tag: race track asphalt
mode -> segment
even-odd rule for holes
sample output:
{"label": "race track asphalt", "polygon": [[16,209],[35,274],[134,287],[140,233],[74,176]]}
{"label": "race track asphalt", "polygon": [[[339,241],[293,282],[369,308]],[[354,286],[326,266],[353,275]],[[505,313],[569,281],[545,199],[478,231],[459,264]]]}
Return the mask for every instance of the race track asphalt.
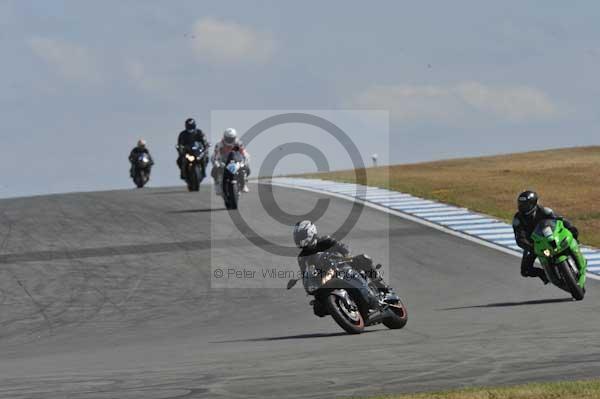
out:
{"label": "race track asphalt", "polygon": [[[408,305],[409,321],[404,330],[389,330],[379,324],[360,336],[345,335],[332,319],[315,317],[302,288],[284,289],[287,278],[215,278],[215,270],[268,269],[295,270],[295,258],[273,255],[246,239],[261,236],[281,245],[291,245],[290,227],[271,218],[264,210],[274,204],[259,200],[257,186],[242,199],[240,213],[255,232],[242,234],[207,185],[198,193],[187,193],[181,187],[58,195],[0,200],[0,398],[328,398],[433,390],[476,385],[494,385],[600,376],[600,328],[598,282],[589,280],[585,301],[572,302],[568,295],[535,279],[521,279],[517,258],[366,207],[345,240],[355,253],[365,252],[390,265],[387,277]],[[277,204],[292,214],[307,213],[322,195],[274,187]],[[335,231],[350,212],[352,202],[334,198],[318,224],[322,233]]]}

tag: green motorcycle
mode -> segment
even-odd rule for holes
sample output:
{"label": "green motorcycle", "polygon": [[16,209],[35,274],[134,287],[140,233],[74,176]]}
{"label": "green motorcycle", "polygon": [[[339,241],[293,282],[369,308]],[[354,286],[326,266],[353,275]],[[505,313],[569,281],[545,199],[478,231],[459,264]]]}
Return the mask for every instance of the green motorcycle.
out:
{"label": "green motorcycle", "polygon": [[570,231],[566,228],[561,220],[549,220],[542,220],[536,227],[532,235],[534,247],[534,253],[538,258],[544,269],[546,274],[551,282],[558,287],[570,293],[575,300],[583,300],[585,293],[585,286],[587,265],[587,261],[580,251],[579,244]]}

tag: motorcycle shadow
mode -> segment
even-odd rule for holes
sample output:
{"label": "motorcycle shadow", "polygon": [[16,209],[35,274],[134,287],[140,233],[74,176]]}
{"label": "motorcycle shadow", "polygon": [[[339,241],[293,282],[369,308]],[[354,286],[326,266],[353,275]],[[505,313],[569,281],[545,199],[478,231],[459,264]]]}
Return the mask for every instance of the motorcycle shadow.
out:
{"label": "motorcycle shadow", "polygon": [[190,191],[184,188],[180,188],[179,186],[177,187],[172,187],[174,188],[158,191],[149,187],[150,190],[147,190],[146,193],[148,195],[165,195],[182,194],[186,194]]}
{"label": "motorcycle shadow", "polygon": [[[336,332],[334,333],[313,333],[293,335],[284,336],[266,337],[255,338],[245,339],[227,340],[221,341],[213,341],[209,343],[225,343],[248,342],[267,342],[285,340],[298,340],[302,339],[323,338],[328,338],[344,336],[351,336],[345,332]],[[360,335],[377,331],[378,330],[366,330]]]}
{"label": "motorcycle shadow", "polygon": [[495,308],[508,307],[527,306],[548,304],[566,302],[571,302],[575,301],[569,297],[567,298],[558,298],[550,299],[534,300],[514,302],[504,302],[494,303],[479,305],[463,306],[457,307],[452,307],[437,309],[435,309],[439,311],[458,310],[464,309],[483,308]]}

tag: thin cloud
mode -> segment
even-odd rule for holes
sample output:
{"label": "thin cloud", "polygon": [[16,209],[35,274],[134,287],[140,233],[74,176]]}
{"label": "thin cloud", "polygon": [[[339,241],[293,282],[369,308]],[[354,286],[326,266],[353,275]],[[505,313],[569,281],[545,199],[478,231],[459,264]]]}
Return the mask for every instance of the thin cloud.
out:
{"label": "thin cloud", "polygon": [[475,118],[485,116],[513,122],[536,121],[549,119],[558,115],[558,108],[548,96],[540,90],[529,86],[510,86],[504,87],[490,86],[477,82],[467,82],[446,86],[424,85],[408,85],[374,86],[356,95],[351,105],[366,108],[390,109],[393,119],[399,121],[423,121],[447,123],[458,123]]}
{"label": "thin cloud", "polygon": [[40,58],[55,72],[65,79],[70,80],[89,83],[98,83],[101,79],[101,75],[100,68],[96,59],[90,50],[81,46],[61,40],[41,37],[35,37],[28,40],[28,44],[33,53]]}
{"label": "thin cloud", "polygon": [[199,59],[213,63],[225,64],[230,63],[244,63],[248,62],[261,63],[268,61],[271,57],[275,50],[275,40],[268,34],[257,31],[232,21],[226,21],[208,17],[199,20],[193,25],[192,42],[192,48]]}
{"label": "thin cloud", "polygon": [[459,84],[453,90],[461,99],[476,109],[491,114],[514,121],[518,121],[532,119],[546,119],[557,115],[557,108],[545,93],[535,88],[526,86],[502,87],[491,87],[475,82]]}
{"label": "thin cloud", "polygon": [[125,66],[126,75],[136,88],[146,93],[153,94],[158,94],[163,96],[170,93],[171,85],[164,78],[152,75],[142,63],[136,60],[128,62]]}

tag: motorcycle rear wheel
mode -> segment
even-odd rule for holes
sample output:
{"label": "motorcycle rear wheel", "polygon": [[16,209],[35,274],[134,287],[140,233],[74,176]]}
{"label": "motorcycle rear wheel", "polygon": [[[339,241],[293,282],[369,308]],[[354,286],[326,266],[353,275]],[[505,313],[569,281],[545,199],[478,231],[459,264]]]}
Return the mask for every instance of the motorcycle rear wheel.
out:
{"label": "motorcycle rear wheel", "polygon": [[407,319],[408,315],[407,313],[406,306],[399,299],[397,304],[390,304],[390,309],[393,313],[393,315],[387,318],[382,321],[383,324],[390,329],[400,329],[404,327],[407,323]]}

